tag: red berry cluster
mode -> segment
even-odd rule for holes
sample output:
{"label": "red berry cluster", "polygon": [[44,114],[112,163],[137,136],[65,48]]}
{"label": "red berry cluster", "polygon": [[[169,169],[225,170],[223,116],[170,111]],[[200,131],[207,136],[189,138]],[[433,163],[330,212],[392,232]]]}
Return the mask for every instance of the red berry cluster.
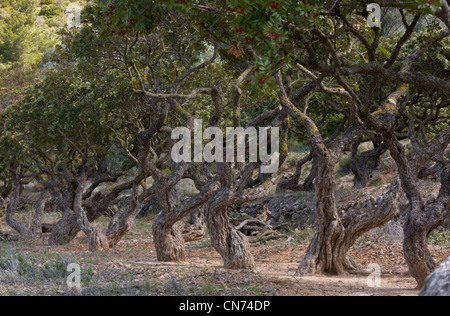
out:
{"label": "red berry cluster", "polygon": [[279,4],[275,1],[269,1],[269,6],[270,4],[271,9],[276,10],[278,11],[279,7],[278,9]]}
{"label": "red berry cluster", "polygon": [[242,27],[237,27],[236,29],[236,33],[241,34],[245,33],[246,32],[244,28]]}

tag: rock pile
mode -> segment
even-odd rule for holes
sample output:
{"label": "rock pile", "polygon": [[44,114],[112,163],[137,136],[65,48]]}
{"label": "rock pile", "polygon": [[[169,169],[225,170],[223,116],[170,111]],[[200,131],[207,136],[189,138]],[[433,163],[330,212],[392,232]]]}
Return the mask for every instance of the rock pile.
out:
{"label": "rock pile", "polygon": [[229,211],[231,218],[239,217],[235,214],[246,214],[254,218],[258,218],[267,208],[269,218],[274,229],[279,230],[290,228],[299,228],[303,229],[307,227],[315,224],[316,218],[313,198],[306,203],[304,198],[299,198],[298,194],[284,194],[282,195],[272,196],[253,202],[231,207]]}

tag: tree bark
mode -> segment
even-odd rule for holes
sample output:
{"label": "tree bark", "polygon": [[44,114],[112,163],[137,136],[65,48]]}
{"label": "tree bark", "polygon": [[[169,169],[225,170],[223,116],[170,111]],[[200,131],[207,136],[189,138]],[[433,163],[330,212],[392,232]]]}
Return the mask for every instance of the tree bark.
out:
{"label": "tree bark", "polygon": [[206,211],[206,218],[212,244],[215,250],[218,251],[222,258],[226,269],[244,269],[253,270],[256,266],[253,255],[251,253],[250,248],[250,244],[247,237],[233,227],[229,221],[226,208],[221,208],[218,210],[207,206]]}
{"label": "tree bark", "polygon": [[[83,195],[85,184],[85,176],[81,174],[79,181],[74,200],[74,212],[77,216],[77,221],[81,229],[89,237],[89,247],[90,251],[97,251],[108,250],[116,246],[117,244],[131,228],[137,215],[141,209],[142,202],[153,192],[153,187],[146,191],[141,195],[138,194],[138,188],[142,178],[138,176],[132,182],[133,192],[129,199],[128,206],[115,213],[106,230],[100,229],[92,226],[91,222],[83,205]],[[108,203],[103,206],[109,205],[109,201]]]}
{"label": "tree bark", "polygon": [[243,172],[239,173],[241,177],[237,180],[235,171],[229,163],[219,163],[217,166],[217,174],[221,185],[212,198],[206,203],[205,216],[213,247],[218,251],[222,258],[224,263],[224,267],[228,269],[244,269],[253,270],[256,265],[250,250],[250,244],[246,236],[234,228],[229,220],[227,212],[229,206],[257,200],[268,195],[272,187],[270,179],[251,188],[245,188],[254,171],[254,166],[250,164],[246,166]]}
{"label": "tree bark", "polygon": [[52,198],[55,203],[56,209],[62,211],[62,216],[57,223],[51,226],[51,233],[48,240],[48,245],[62,245],[70,243],[77,235],[80,230],[80,226],[77,220],[77,215],[73,209],[75,192],[78,186],[72,181],[67,181],[64,185],[58,184],[54,181],[50,183],[46,183],[40,178],[40,183],[45,185],[49,190]]}
{"label": "tree bark", "polygon": [[176,221],[175,222],[166,220],[163,216],[158,216],[155,220],[153,224],[153,235],[157,256],[158,261],[169,262],[178,262],[186,260],[186,256],[185,245],[182,233],[182,229],[183,223]]}
{"label": "tree bark", "polygon": [[30,225],[29,232],[30,236],[35,237],[41,237],[43,232],[42,225],[42,219],[44,212],[45,208],[45,204],[46,204],[50,197],[48,190],[45,190],[41,191],[40,196],[37,201],[33,204],[33,212],[34,214],[32,222]]}
{"label": "tree bark", "polygon": [[410,211],[407,216],[404,229],[405,238],[404,241],[404,247],[405,257],[412,276],[416,279],[419,288],[423,287],[425,283],[425,279],[435,270],[436,264],[429,251],[428,246],[428,237],[434,230],[445,223],[450,217],[449,203],[450,193],[450,166],[446,167],[441,178],[441,187],[439,196],[434,203],[426,207],[421,204],[418,198],[410,207]]}
{"label": "tree bark", "polygon": [[326,272],[336,274],[345,274],[348,269],[355,269],[356,267],[352,261],[347,256],[349,246],[344,243],[345,239],[345,229],[343,225],[336,206],[334,190],[335,188],[335,164],[329,159],[326,160],[322,157],[319,161],[319,167],[317,180],[316,197],[316,208],[318,224],[318,232],[317,232],[308,248],[306,256],[300,265],[297,272],[300,275],[314,274],[320,272]]}
{"label": "tree bark", "polygon": [[[175,187],[163,185],[155,182],[158,201],[162,209],[156,218],[153,224],[153,235],[158,261],[175,262],[186,260],[185,244],[186,230],[186,223],[182,221],[187,214],[194,213],[193,217],[198,222],[190,227],[191,233],[196,229],[200,229],[196,233],[204,234],[203,214],[204,206],[213,191],[216,181],[212,181],[204,185],[201,192],[192,197],[181,202],[180,196]],[[191,228],[195,228],[192,232]]]}
{"label": "tree bark", "polygon": [[[161,211],[156,218],[153,224],[153,235],[158,261],[185,261],[186,257],[185,246],[185,242],[183,232],[186,226],[183,220],[187,215],[194,211],[201,211],[204,207],[205,203],[210,199],[217,186],[217,181],[214,177],[206,179],[203,183],[196,183],[200,192],[191,197],[182,200],[180,194],[175,186],[182,178],[186,170],[186,166],[182,164],[177,164],[173,169],[171,176],[167,178],[160,177],[156,180],[154,185],[156,194]],[[198,219],[202,219],[200,215]]]}
{"label": "tree bark", "polygon": [[354,188],[363,188],[367,186],[374,171],[379,167],[380,163],[381,157],[387,150],[387,149],[384,143],[374,142],[374,149],[362,153],[359,157],[357,152],[361,142],[357,141],[352,147],[352,169],[354,176]]}
{"label": "tree bark", "polygon": [[448,191],[449,187],[448,180],[448,168],[441,178],[442,183],[440,196],[441,206],[436,205],[433,209],[426,208],[418,186],[418,174],[421,169],[416,166],[420,166],[422,162],[427,160],[427,155],[430,159],[439,149],[440,143],[444,143],[445,148],[448,144],[448,131],[444,131],[436,136],[436,138],[417,154],[415,158],[410,165],[402,146],[394,136],[385,136],[385,142],[390,152],[398,167],[403,189],[408,197],[409,203],[409,207],[404,226],[404,255],[411,274],[416,280],[419,287],[423,287],[426,277],[434,271],[436,264],[428,248],[428,237],[437,223],[444,223],[445,215],[445,209],[448,208],[448,202],[441,202],[446,198],[448,199]]}
{"label": "tree bark", "polygon": [[40,196],[37,201],[33,204],[32,209],[33,217],[30,223],[25,224],[20,222],[13,217],[18,206],[21,193],[21,187],[19,179],[17,175],[14,175],[14,183],[13,187],[11,200],[7,208],[6,213],[6,220],[8,225],[12,228],[19,233],[20,237],[33,238],[39,238],[42,234],[42,217],[44,212],[45,204],[48,200],[50,196],[48,190],[41,191]]}
{"label": "tree bark", "polygon": [[186,261],[185,245],[182,233],[183,227],[183,223],[179,222],[185,215],[181,216],[177,211],[180,207],[181,203],[179,194],[175,187],[168,187],[163,183],[157,183],[157,189],[156,189],[158,200],[162,210],[155,219],[153,225],[153,235],[158,261],[173,262]]}
{"label": "tree bark", "polygon": [[[82,229],[78,220],[78,216],[73,209],[74,203],[72,193],[66,192],[60,196],[55,192],[53,192],[54,201],[59,201],[58,207],[63,209],[63,217],[54,225],[45,226],[51,228],[51,235],[49,238],[49,244],[66,244],[71,242]],[[94,183],[86,192],[82,193],[82,204],[81,206],[86,214],[87,222],[92,223],[106,213],[111,202],[115,199],[125,190],[133,188],[133,183],[141,181],[145,176],[138,176],[137,178],[131,181],[119,184],[109,191],[107,192],[98,192],[90,201],[85,200],[90,197],[93,191]],[[93,248],[104,249],[100,237],[94,237],[92,244]],[[94,242],[96,238],[99,242]],[[96,232],[97,236],[100,232]],[[94,246],[98,243],[98,247]]]}
{"label": "tree bark", "polygon": [[13,185],[12,194],[9,205],[6,210],[6,220],[7,224],[17,232],[18,232],[20,236],[25,236],[28,232],[28,227],[15,219],[14,215],[16,211],[18,206],[21,193],[20,183],[19,178],[17,174],[13,174],[14,183]]}
{"label": "tree bark", "polygon": [[[329,242],[329,239],[321,237],[326,234],[319,230],[310,245],[306,255],[297,272],[300,275],[305,275],[323,272],[337,273],[339,267],[345,267],[344,273],[357,269],[356,263],[347,254],[350,249],[359,237],[373,229],[384,225],[401,214],[408,206],[408,202],[402,188],[400,180],[397,178],[391,184],[386,193],[377,201],[368,200],[361,204],[362,206],[354,205],[354,202],[338,210],[340,220],[339,221],[343,228],[339,238],[335,238],[333,243]],[[322,249],[320,245],[327,245],[331,252],[327,260],[327,252]],[[327,262],[336,262],[331,267],[326,265]]]}
{"label": "tree bark", "polygon": [[[276,191],[277,194],[281,194],[287,192],[288,189],[294,192],[303,191],[314,191],[314,180],[317,175],[317,159],[313,158],[312,153],[304,158],[298,161],[295,172],[290,178],[280,181],[277,186]],[[305,164],[311,161],[312,159],[312,168],[308,176],[305,180],[303,184],[299,184],[302,172],[302,169]]]}
{"label": "tree bark", "polygon": [[206,233],[207,228],[205,218],[205,207],[204,205],[190,213],[188,221],[184,223],[182,232],[183,238],[185,242],[189,242],[201,240],[203,239]]}
{"label": "tree bark", "polygon": [[[348,270],[355,269],[355,264],[348,258],[347,253],[350,247],[345,239],[346,233],[342,218],[337,209],[334,192],[335,186],[335,166],[341,154],[366,132],[366,128],[354,114],[351,119],[352,123],[346,131],[329,142],[325,142],[318,128],[312,119],[303,112],[296,108],[289,98],[284,87],[281,71],[274,76],[279,87],[278,94],[282,106],[288,110],[292,117],[298,121],[305,129],[309,135],[313,150],[318,160],[318,170],[316,180],[316,207],[318,226],[318,230],[309,247],[306,255],[299,267],[297,273],[301,275],[324,272],[343,274]],[[321,80],[307,71],[313,78],[312,86],[321,84]]]}
{"label": "tree bark", "polygon": [[62,245],[70,243],[77,235],[80,231],[80,227],[77,221],[78,215],[72,211],[74,210],[66,207],[62,214],[61,218],[52,228],[51,234],[48,241],[49,245]]}

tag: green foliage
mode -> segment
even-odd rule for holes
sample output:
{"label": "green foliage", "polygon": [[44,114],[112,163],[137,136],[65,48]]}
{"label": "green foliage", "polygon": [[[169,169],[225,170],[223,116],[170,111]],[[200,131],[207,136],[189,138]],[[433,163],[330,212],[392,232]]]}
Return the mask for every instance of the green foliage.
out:
{"label": "green foliage", "polygon": [[60,164],[63,160],[67,167],[75,169],[85,163],[95,167],[110,154],[110,149],[113,144],[114,131],[120,132],[123,125],[123,117],[118,109],[118,105],[122,104],[124,95],[114,86],[110,87],[101,82],[80,73],[68,66],[68,68],[49,71],[43,80],[27,90],[21,101],[10,107],[0,115],[0,120],[4,129],[0,137],[0,147],[4,149],[0,156],[0,164],[6,166],[12,163],[28,162],[31,168],[39,168],[35,163],[37,157],[45,159],[41,163],[53,161],[52,165],[48,167],[57,174],[61,171]]}
{"label": "green foliage", "polygon": [[450,245],[450,231],[443,229],[439,229],[437,230],[436,230],[430,235],[429,240],[429,244],[437,246],[445,246],[443,247]]}
{"label": "green foliage", "polygon": [[[263,112],[276,108],[279,102],[272,76],[274,70],[283,69],[288,74],[294,73],[296,63],[307,60],[306,49],[312,49],[322,59],[331,59],[330,48],[316,39],[319,33],[332,34],[334,50],[343,51],[348,47],[348,30],[324,11],[336,3],[332,0],[310,2],[289,0],[285,1],[226,0],[204,1],[200,7],[196,1],[96,0],[84,8],[82,28],[61,31],[61,44],[50,61],[57,67],[48,73],[45,79],[27,92],[22,102],[2,116],[7,130],[1,140],[5,146],[15,148],[26,157],[25,153],[35,148],[65,155],[69,152],[76,157],[86,148],[93,163],[98,155],[105,157],[111,154],[113,148],[128,147],[134,154],[137,150],[136,141],[138,131],[150,127],[157,115],[144,96],[134,93],[145,85],[147,91],[185,94],[199,87],[217,87],[225,96],[231,90],[230,83],[254,62],[253,72],[241,85],[242,120],[244,124]],[[35,23],[36,17],[35,3],[31,0],[10,0],[8,4],[9,14],[1,15],[4,22],[0,36],[0,55],[3,62],[9,66],[13,63],[36,65],[46,49],[53,46],[49,36],[45,42]],[[324,138],[330,137],[352,107],[343,97],[325,95],[317,88],[308,99],[295,104],[315,122]],[[419,69],[440,68],[449,66],[445,44],[435,48],[433,56],[428,55],[420,60]],[[204,119],[209,117],[213,109],[209,97],[204,96],[182,104],[186,111]],[[399,61],[422,45],[425,40],[436,33],[437,25],[430,24],[423,33],[414,34],[413,40],[404,45]],[[363,10],[365,5],[360,1],[349,0],[341,9],[351,25],[365,25],[363,16],[354,13],[354,9]],[[175,89],[171,85],[175,79],[192,67],[197,66],[213,56],[213,45],[219,46],[220,58],[208,66],[193,73]],[[389,59],[401,34],[393,33],[381,38],[377,56],[382,61]],[[40,15],[49,20],[62,14],[62,9],[48,0],[43,0]],[[356,64],[365,63],[364,46],[357,41],[354,48],[345,58],[346,62]],[[295,121],[290,134],[291,143],[309,144],[309,136]],[[361,97],[366,83],[358,76],[346,76],[346,83]],[[224,97],[224,119],[221,126],[231,126],[234,116],[231,98]],[[431,14],[434,7],[424,0],[410,1],[409,9]],[[182,116],[175,110],[180,104],[171,106],[167,125],[176,126],[185,123]],[[292,83],[293,90],[300,90],[310,79],[300,74]],[[376,96],[380,101],[392,89],[392,85],[381,83]],[[359,33],[370,42],[375,38],[373,30],[362,27]],[[330,76],[323,80],[327,86],[340,86],[336,79]],[[155,140],[164,144],[164,136]],[[8,151],[2,156],[12,158]],[[400,61],[392,67],[400,68]],[[124,155],[115,151],[117,157]],[[18,40],[20,45],[12,45]]]}
{"label": "green foliage", "polygon": [[64,11],[61,7],[54,5],[43,6],[39,14],[41,16],[45,17],[46,19],[50,19],[55,17],[62,16]]}
{"label": "green foliage", "polygon": [[311,241],[315,234],[316,234],[317,230],[314,226],[310,225],[312,226],[308,226],[303,229],[299,228],[292,229],[286,233],[291,239],[292,244],[297,245],[308,243]]}
{"label": "green foliage", "polygon": [[338,164],[337,167],[337,172],[339,176],[344,176],[350,174],[351,174],[352,170],[351,169],[352,166],[351,155],[346,155],[340,159]]}
{"label": "green foliage", "polygon": [[36,2],[33,0],[11,0],[4,8],[8,12],[2,17],[0,17],[0,69],[5,69],[18,66],[27,68],[31,68],[38,65],[44,51],[56,44],[57,40],[56,36],[53,31],[49,30],[43,25],[40,26],[36,25],[37,12],[36,9]]}
{"label": "green foliage", "polygon": [[0,251],[0,281],[17,284],[34,283],[40,284],[48,282],[60,284],[64,284],[67,266],[69,262],[68,259],[60,256],[49,256],[44,253],[35,254],[31,255],[13,248],[11,247],[3,247]]}

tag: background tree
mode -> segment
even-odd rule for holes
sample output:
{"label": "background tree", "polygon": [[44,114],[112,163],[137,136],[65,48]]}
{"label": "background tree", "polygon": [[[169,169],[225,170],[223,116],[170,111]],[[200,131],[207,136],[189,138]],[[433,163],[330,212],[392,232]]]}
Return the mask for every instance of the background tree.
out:
{"label": "background tree", "polygon": [[37,26],[36,22],[37,14],[37,5],[35,0],[12,0],[0,4],[5,13],[0,18],[1,23],[0,26],[0,61],[3,69],[11,66],[20,65],[26,67],[33,67],[39,64],[43,54],[47,49],[54,46],[57,40],[55,34],[43,26]]}

